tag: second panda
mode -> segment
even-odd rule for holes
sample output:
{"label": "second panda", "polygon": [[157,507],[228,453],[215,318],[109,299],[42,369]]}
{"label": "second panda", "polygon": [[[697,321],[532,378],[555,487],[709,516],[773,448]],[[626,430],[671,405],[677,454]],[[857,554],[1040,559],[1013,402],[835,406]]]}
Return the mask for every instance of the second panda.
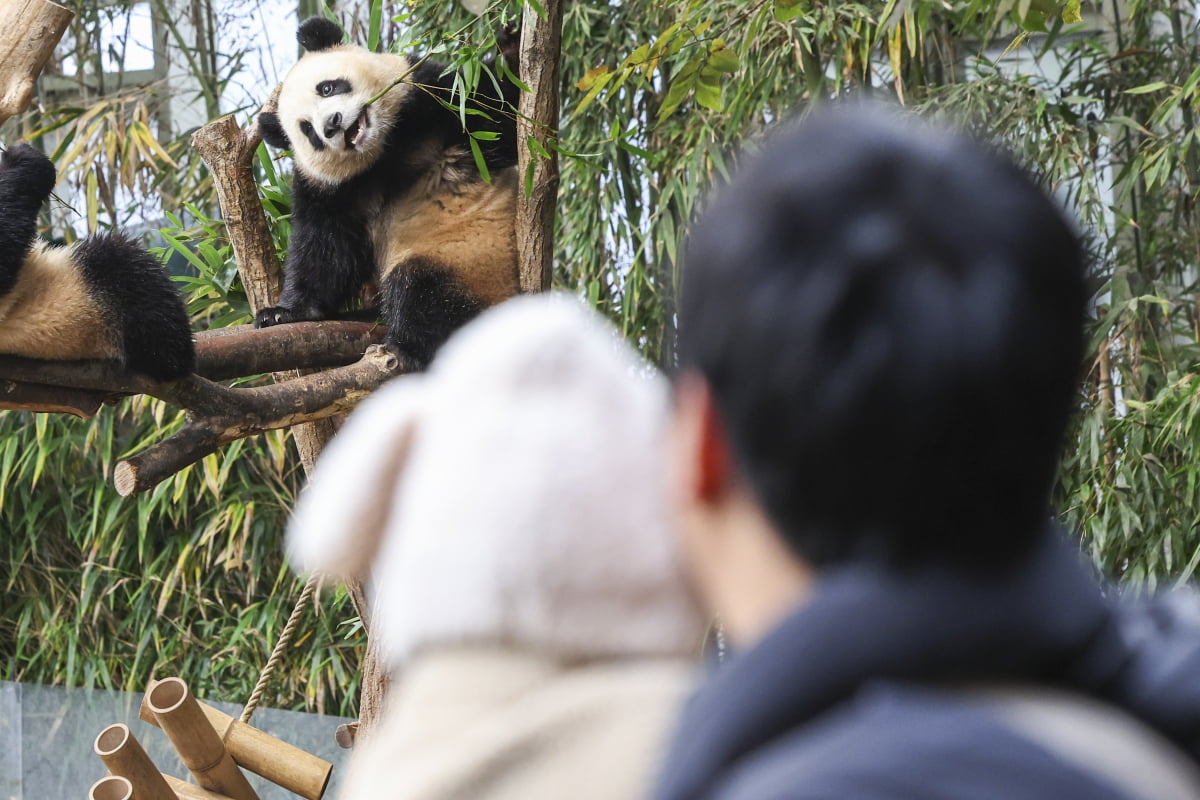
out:
{"label": "second panda", "polygon": [[[285,284],[278,305],[259,311],[256,326],[330,317],[360,295],[363,287],[376,282],[389,342],[417,368],[424,368],[447,337],[481,310],[519,292],[514,223],[517,185],[516,171],[515,84],[497,74],[498,88],[486,74],[466,105],[472,112],[461,118],[451,91],[455,78],[439,63],[374,52],[343,42],[342,28],[327,19],[312,18],[299,25],[298,40],[306,52],[281,84],[277,112],[260,114],[259,128],[266,143],[291,150],[294,160],[292,235],[285,265]],[[470,132],[486,132],[477,140],[490,174],[490,183],[479,172],[470,148]],[[405,73],[407,77],[372,104],[367,103]]]}

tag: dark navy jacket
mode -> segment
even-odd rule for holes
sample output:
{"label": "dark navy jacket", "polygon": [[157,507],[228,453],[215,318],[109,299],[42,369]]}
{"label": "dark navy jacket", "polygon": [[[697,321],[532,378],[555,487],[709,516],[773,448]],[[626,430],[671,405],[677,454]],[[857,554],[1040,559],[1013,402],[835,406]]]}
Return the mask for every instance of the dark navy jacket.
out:
{"label": "dark navy jacket", "polygon": [[1115,703],[1168,736],[1196,758],[1200,751],[1200,609],[1193,594],[1175,594],[1142,603],[1108,598],[1071,546],[1050,534],[1024,565],[1002,577],[987,579],[932,567],[901,573],[859,564],[824,572],[809,601],[751,650],[733,657],[695,695],[684,712],[655,795],[658,800],[773,800],[787,798],[1021,798],[1129,799],[1116,788],[1045,751],[1004,724],[984,706],[967,702],[949,686],[959,683],[1036,683],[1069,689]]}

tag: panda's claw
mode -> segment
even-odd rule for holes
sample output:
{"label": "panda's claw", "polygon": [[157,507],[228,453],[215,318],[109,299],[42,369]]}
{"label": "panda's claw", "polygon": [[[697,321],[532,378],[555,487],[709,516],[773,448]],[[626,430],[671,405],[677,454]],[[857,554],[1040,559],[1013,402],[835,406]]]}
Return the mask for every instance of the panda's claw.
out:
{"label": "panda's claw", "polygon": [[291,315],[286,307],[278,306],[261,309],[256,315],[254,324],[256,328],[260,328],[269,327],[291,321]]}

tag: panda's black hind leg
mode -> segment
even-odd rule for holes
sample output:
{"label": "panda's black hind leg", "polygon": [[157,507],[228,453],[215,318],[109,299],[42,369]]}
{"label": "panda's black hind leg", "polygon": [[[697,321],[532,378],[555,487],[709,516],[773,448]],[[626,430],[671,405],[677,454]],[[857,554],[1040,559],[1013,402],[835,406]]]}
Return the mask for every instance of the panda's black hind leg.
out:
{"label": "panda's black hind leg", "polygon": [[442,344],[459,328],[482,311],[485,305],[462,286],[448,270],[429,259],[412,258],[392,270],[383,280],[381,286],[381,313],[388,326],[387,342],[416,369],[425,370]]}
{"label": "panda's black hind leg", "polygon": [[110,314],[119,330],[126,368],[161,381],[181,378],[194,370],[195,360],[193,336],[181,296],[157,259],[134,241],[119,233],[100,233],[80,243],[75,252],[75,261],[91,293]]}
{"label": "panda's black hind leg", "polygon": [[36,236],[37,214],[50,195],[57,178],[56,171],[51,161],[42,153],[24,142],[10,146],[0,157],[0,297],[10,291],[16,283],[18,273]]}

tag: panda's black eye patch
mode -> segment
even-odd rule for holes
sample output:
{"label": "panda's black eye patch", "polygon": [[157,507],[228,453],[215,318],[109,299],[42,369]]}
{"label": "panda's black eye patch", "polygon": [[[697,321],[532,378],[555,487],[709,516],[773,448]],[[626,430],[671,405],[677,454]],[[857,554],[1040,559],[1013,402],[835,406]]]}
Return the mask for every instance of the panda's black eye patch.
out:
{"label": "panda's black eye patch", "polygon": [[318,136],[311,123],[307,120],[301,120],[299,123],[299,128],[301,132],[309,141],[316,150],[323,150],[326,146],[325,142]]}
{"label": "panda's black eye patch", "polygon": [[348,80],[341,79],[323,81],[316,86],[316,92],[323,97],[328,97],[340,94],[351,93],[351,86]]}

